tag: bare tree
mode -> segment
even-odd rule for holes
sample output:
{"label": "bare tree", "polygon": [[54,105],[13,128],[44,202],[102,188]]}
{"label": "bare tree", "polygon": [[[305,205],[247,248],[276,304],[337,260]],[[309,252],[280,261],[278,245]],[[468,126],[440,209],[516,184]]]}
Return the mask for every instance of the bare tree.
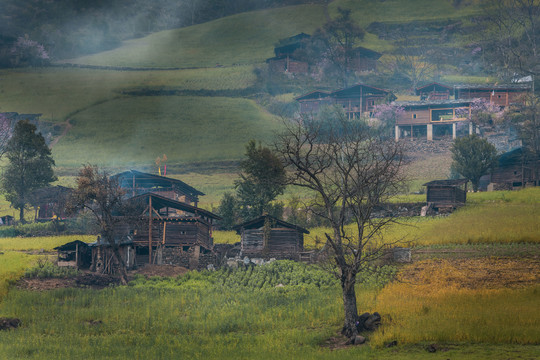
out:
{"label": "bare tree", "polygon": [[120,245],[123,240],[116,230],[116,225],[121,221],[125,221],[131,216],[137,217],[141,212],[132,207],[135,206],[125,200],[125,192],[119,185],[115,178],[109,177],[107,173],[95,166],[87,165],[80,170],[76,181],[77,187],[72,193],[68,201],[67,212],[74,213],[81,210],[90,211],[95,217],[100,230],[101,240],[112,248],[113,255],[120,274],[122,284],[127,284],[128,279],[127,274],[126,265],[120,253]]}
{"label": "bare tree", "polygon": [[[325,219],[330,224],[331,230],[325,234],[327,245],[331,250],[335,272],[340,280],[342,291],[345,317],[342,333],[352,339],[358,332],[356,325],[358,314],[355,290],[358,275],[371,261],[380,256],[381,250],[386,245],[380,231],[389,224],[395,222],[394,218],[373,219],[374,210],[390,196],[398,191],[403,180],[401,168],[404,163],[403,142],[386,141],[360,120],[348,120],[339,116],[332,123],[323,125],[319,122],[311,119],[294,120],[286,124],[286,130],[276,141],[275,148],[290,173],[290,183],[310,190],[313,195],[310,199],[309,210],[315,215]],[[348,223],[354,223],[354,231],[345,228]]]}
{"label": "bare tree", "polygon": [[406,38],[404,40],[400,41],[397,49],[394,54],[390,56],[386,66],[395,74],[407,80],[411,86],[411,92],[414,92],[417,86],[422,82],[432,77],[437,66],[433,63],[433,59],[434,52],[432,48],[425,46],[421,46],[415,45],[410,39]]}
{"label": "bare tree", "polygon": [[353,79],[355,70],[353,64],[354,60],[357,55],[354,50],[357,45],[365,37],[365,32],[351,17],[351,10],[338,8],[339,16],[334,19],[330,20],[320,28],[316,30],[311,39],[307,40],[307,46],[303,49],[299,49],[295,55],[298,57],[314,64],[321,69],[327,79],[333,81],[337,81],[340,86],[348,86],[349,82]]}
{"label": "bare tree", "polygon": [[528,75],[535,76],[540,74],[540,0],[484,0],[486,27],[481,33],[484,52],[487,61],[496,67],[498,74],[505,73],[509,78],[518,75],[524,76]]}

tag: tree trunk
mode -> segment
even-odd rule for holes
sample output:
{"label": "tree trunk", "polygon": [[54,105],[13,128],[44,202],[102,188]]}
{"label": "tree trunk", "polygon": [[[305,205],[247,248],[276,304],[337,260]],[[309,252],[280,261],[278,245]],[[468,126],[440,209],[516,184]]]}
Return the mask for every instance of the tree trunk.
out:
{"label": "tree trunk", "polygon": [[343,335],[349,338],[355,337],[358,333],[356,326],[356,323],[358,319],[358,315],[356,298],[355,289],[355,277],[350,274],[342,276],[342,282],[341,280],[343,298],[344,310],[345,315],[344,324],[342,331]]}
{"label": "tree trunk", "polygon": [[23,224],[27,223],[26,222],[24,218],[24,205],[19,209],[20,211],[19,215],[20,217],[20,222]]}
{"label": "tree trunk", "polygon": [[120,253],[119,248],[118,246],[114,245],[113,248],[113,254],[117,263],[119,267],[120,278],[122,285],[127,285],[128,281],[128,277],[127,272],[126,265]]}

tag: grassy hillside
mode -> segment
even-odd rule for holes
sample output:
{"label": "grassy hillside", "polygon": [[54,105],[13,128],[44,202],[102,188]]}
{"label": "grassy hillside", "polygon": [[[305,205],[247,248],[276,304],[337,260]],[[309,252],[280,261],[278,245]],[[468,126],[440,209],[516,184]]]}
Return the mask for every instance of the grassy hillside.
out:
{"label": "grassy hillside", "polygon": [[[191,27],[165,31],[125,42],[120,48],[102,53],[70,60],[71,63],[107,66],[178,68],[182,70],[125,71],[70,68],[13,69],[0,71],[0,111],[12,111],[22,113],[43,113],[42,119],[57,125],[49,128],[55,137],[65,133],[54,146],[53,151],[57,164],[71,173],[83,163],[90,162],[118,169],[129,167],[151,167],[156,157],[166,153],[171,169],[189,172],[194,186],[216,190],[220,195],[230,183],[236,169],[220,169],[217,175],[197,175],[197,167],[186,169],[186,164],[207,163],[206,170],[226,161],[241,159],[245,144],[249,139],[268,140],[279,127],[279,121],[250,99],[241,99],[235,91],[253,87],[257,80],[253,70],[273,54],[273,46],[279,39],[302,32],[311,33],[327,20],[327,15],[336,16],[338,6],[352,8],[354,18],[364,27],[375,21],[397,22],[402,21],[462,18],[477,12],[477,6],[452,7],[451,1],[412,0],[405,2],[395,0],[381,1],[362,1],[335,0],[326,7],[319,4],[295,6],[239,14]],[[380,50],[392,49],[392,44],[368,32],[362,44]],[[135,96],[132,91],[147,90],[173,90],[183,92],[177,96]],[[434,175],[428,174],[416,180],[413,191],[427,178],[431,179]],[[229,91],[224,96],[214,97],[213,90]],[[445,168],[437,170],[436,178],[447,173]],[[292,101],[292,93],[284,101]]]}
{"label": "grassy hillside", "polygon": [[479,0],[468,1],[462,3],[467,3],[455,8],[452,0],[409,0],[405,1],[399,0],[372,1],[368,0],[335,0],[329,4],[330,13],[333,15],[337,14],[337,7],[352,9],[353,16],[358,23],[364,27],[375,21],[382,22],[406,22],[416,20],[424,21],[429,20],[445,20],[451,18],[458,18],[478,14],[479,10]]}
{"label": "grassy hillside", "polygon": [[182,68],[197,67],[212,67],[218,64],[224,65],[261,63],[267,58],[273,56],[273,46],[280,39],[302,32],[311,33],[325,21],[323,6],[317,5],[302,5],[240,14],[216,20],[211,22],[180,29],[160,32],[143,38],[127,41],[119,48],[111,51],[67,61],[72,63],[98,65],[108,65],[142,67],[178,67]]}
{"label": "grassy hillside", "polygon": [[[0,70],[0,111],[5,112],[11,111],[22,113],[43,113],[42,119],[48,121],[63,121],[80,111],[88,109],[98,103],[116,98],[124,91],[130,91],[143,88],[196,90],[205,89],[209,90],[242,89],[252,86],[255,80],[252,66],[238,66],[226,68],[196,69],[177,71],[121,71],[66,68],[52,68]],[[131,113],[125,112],[117,116],[131,117]]]}
{"label": "grassy hillside", "polygon": [[53,155],[62,166],[78,166],[82,162],[92,162],[100,165],[119,166],[152,165],[157,156],[166,154],[170,163],[181,163],[234,160],[242,157],[244,150],[244,144],[254,137],[265,141],[279,126],[278,120],[262,111],[252,100],[237,98],[174,96],[161,97],[123,97],[100,104],[79,113],[72,118],[73,128],[53,149]]}

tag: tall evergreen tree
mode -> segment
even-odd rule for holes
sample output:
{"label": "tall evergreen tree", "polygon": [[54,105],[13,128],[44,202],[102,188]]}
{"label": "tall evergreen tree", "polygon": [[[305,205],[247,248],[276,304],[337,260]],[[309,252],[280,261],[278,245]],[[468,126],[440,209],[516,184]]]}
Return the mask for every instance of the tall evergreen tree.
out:
{"label": "tall evergreen tree", "polygon": [[278,204],[274,205],[271,203],[275,198],[283,193],[285,189],[286,174],[283,165],[278,157],[268,148],[258,144],[253,140],[246,145],[246,159],[242,161],[240,165],[242,172],[240,175],[241,179],[235,182],[237,193],[238,202],[240,209],[240,214],[244,220],[249,220],[265,213],[280,218],[282,214],[282,207]]}
{"label": "tall evergreen tree", "polygon": [[7,145],[5,154],[9,162],[4,171],[2,177],[2,187],[6,198],[11,204],[11,206],[19,210],[20,221],[24,223],[24,211],[26,206],[29,202],[29,196],[32,191],[46,186],[56,180],[53,169],[55,163],[41,133],[36,133],[37,127],[26,120],[24,121],[19,121],[15,126],[13,135]]}
{"label": "tall evergreen tree", "polygon": [[465,178],[472,182],[474,193],[478,190],[480,178],[496,166],[498,158],[496,148],[485,139],[479,137],[473,134],[466,137],[456,139],[451,149],[453,162],[452,165],[453,169]]}

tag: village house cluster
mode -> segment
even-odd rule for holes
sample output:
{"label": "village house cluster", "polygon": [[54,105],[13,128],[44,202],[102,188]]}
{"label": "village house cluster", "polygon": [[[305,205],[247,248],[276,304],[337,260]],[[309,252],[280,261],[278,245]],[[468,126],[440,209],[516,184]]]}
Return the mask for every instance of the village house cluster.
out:
{"label": "village house cluster", "polygon": [[[455,139],[458,135],[458,128],[466,128],[469,134],[474,133],[474,127],[470,119],[471,105],[475,99],[481,99],[501,107],[524,103],[524,96],[531,91],[531,86],[527,84],[487,85],[462,85],[450,86],[434,82],[416,89],[416,93],[421,99],[416,101],[393,101],[394,105],[402,107],[405,111],[396,119],[395,128],[395,140],[406,137],[432,140],[437,139],[449,134]],[[300,113],[306,115],[316,114],[323,106],[339,106],[349,119],[365,116],[372,116],[375,106],[393,97],[391,91],[364,84],[357,84],[350,87],[330,92],[318,90],[302,95],[296,98],[300,105]]]}
{"label": "village house cluster", "polygon": [[[126,193],[129,202],[137,203],[142,211],[137,221],[119,217],[115,227],[116,241],[120,246],[120,253],[128,269],[143,266],[148,264],[181,266],[190,269],[204,269],[219,265],[231,256],[236,258],[285,259],[299,260],[309,254],[304,252],[303,243],[303,235],[309,233],[306,229],[266,215],[237,226],[236,230],[241,236],[241,245],[214,244],[212,233],[219,216],[197,206],[200,197],[203,193],[180,180],[163,176],[133,170],[129,170],[113,176]],[[93,271],[104,273],[114,273],[115,267],[111,246],[103,239],[99,239],[90,245],[78,240],[58,247],[60,265],[88,268]],[[56,209],[62,196],[41,198],[45,201],[39,208]],[[39,212],[42,216],[38,220],[51,220],[53,215],[48,212]],[[53,187],[42,190],[57,195],[60,187]]]}

